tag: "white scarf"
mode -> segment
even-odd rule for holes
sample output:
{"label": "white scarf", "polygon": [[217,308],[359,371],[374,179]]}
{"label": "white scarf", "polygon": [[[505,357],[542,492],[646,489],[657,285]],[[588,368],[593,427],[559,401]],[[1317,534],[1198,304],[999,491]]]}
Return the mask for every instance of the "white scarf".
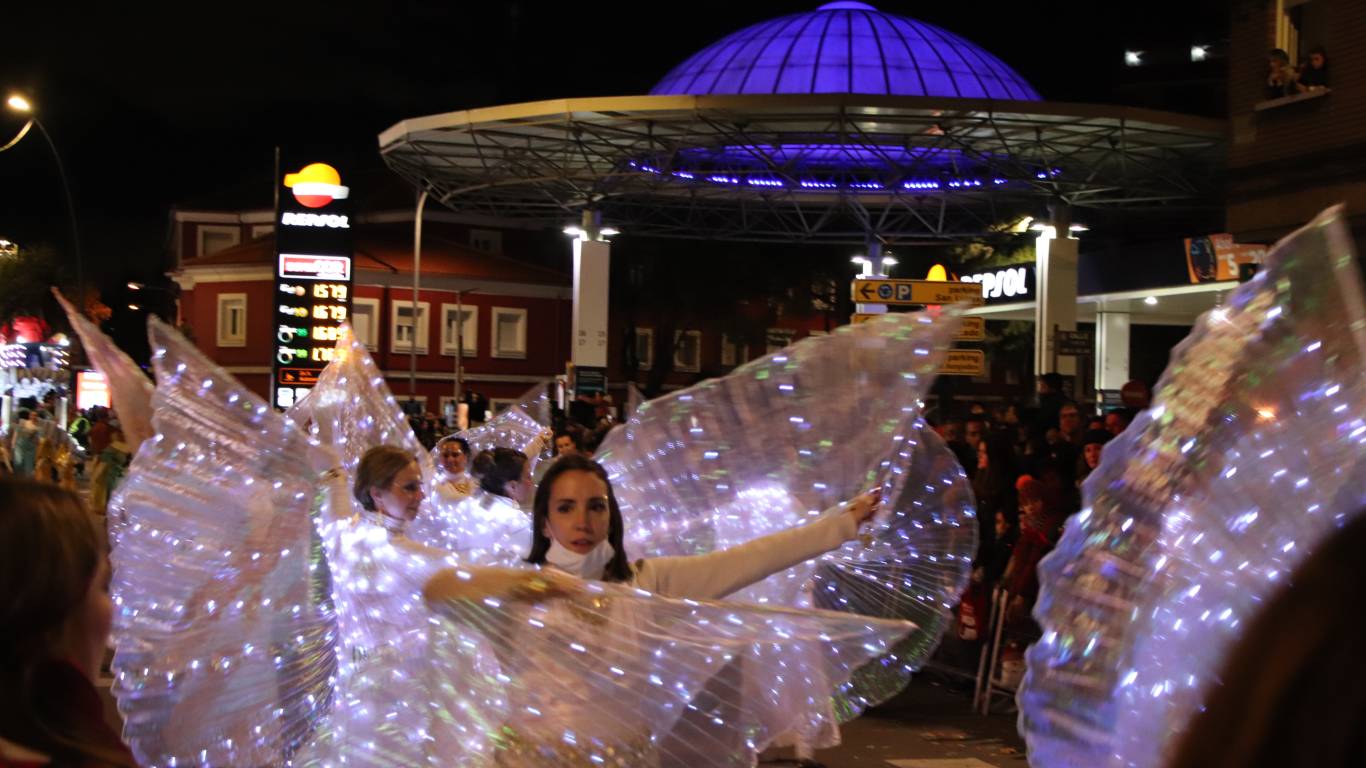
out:
{"label": "white scarf", "polygon": [[605,539],[587,554],[580,554],[562,546],[552,537],[550,547],[546,555],[547,563],[571,575],[587,580],[601,580],[606,566],[616,554],[611,544]]}

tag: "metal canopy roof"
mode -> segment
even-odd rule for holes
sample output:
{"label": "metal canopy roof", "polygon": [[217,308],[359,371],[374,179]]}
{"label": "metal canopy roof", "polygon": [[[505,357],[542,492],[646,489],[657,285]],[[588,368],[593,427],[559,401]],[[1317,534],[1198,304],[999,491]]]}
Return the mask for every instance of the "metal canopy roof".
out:
{"label": "metal canopy roof", "polygon": [[391,168],[457,211],[556,225],[574,222],[585,207],[600,209],[606,222],[638,234],[742,240],[864,243],[871,232],[889,243],[984,236],[1008,216],[1039,212],[1042,200],[1059,200],[1077,207],[1152,207],[1205,198],[1216,182],[1225,125],[1220,121],[1132,108],[1042,102],[835,94],[812,95],[638,96],[541,101],[436,115],[402,121],[379,135],[380,151]]}

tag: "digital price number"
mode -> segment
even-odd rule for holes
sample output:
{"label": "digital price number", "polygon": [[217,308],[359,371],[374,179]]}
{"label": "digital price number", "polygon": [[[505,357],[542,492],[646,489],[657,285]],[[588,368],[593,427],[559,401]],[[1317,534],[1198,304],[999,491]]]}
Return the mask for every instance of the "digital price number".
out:
{"label": "digital price number", "polygon": [[276,406],[290,408],[317,379],[318,373],[334,356],[336,343],[341,333],[341,324],[349,319],[352,290],[349,257],[286,254],[281,256],[277,281],[278,301],[275,334]]}

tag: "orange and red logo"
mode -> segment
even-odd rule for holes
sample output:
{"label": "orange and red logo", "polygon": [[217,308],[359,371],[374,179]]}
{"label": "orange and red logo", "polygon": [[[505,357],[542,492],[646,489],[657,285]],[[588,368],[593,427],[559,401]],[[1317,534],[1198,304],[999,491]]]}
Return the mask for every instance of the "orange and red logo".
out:
{"label": "orange and red logo", "polygon": [[291,189],[296,200],[306,208],[323,208],[335,200],[348,198],[349,188],[340,184],[341,180],[338,171],[329,165],[322,163],[313,163],[304,167],[297,173],[286,174],[284,178],[284,186]]}

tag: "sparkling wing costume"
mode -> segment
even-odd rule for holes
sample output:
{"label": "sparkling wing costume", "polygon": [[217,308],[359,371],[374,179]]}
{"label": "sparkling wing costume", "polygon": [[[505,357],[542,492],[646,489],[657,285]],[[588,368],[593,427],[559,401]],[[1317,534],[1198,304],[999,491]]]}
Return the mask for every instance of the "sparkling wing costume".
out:
{"label": "sparkling wing costume", "polygon": [[898,692],[934,648],[969,575],[977,534],[971,488],[951,451],[921,419],[921,404],[959,325],[952,311],[892,315],[806,340],[714,379],[641,405],[626,426],[609,434],[597,456],[608,470],[632,538],[626,545],[631,556],[690,555],[724,549],[769,533],[810,522],[825,510],[872,487],[881,487],[888,512],[873,523],[871,535],[736,594],[735,598],[762,604],[818,607],[915,622],[918,630],[878,664],[870,666],[843,687],[836,703],[839,717],[847,717]]}
{"label": "sparkling wing costume", "polygon": [[337,627],[328,601],[327,570],[314,541],[310,512],[315,492],[315,476],[306,463],[307,435],[210,362],[177,333],[152,318],[149,327],[158,386],[153,398],[155,436],[137,453],[123,487],[121,534],[112,550],[115,648],[113,690],[125,723],[124,736],[141,765],[279,765],[309,739],[331,703]]}
{"label": "sparkling wing costume", "polygon": [[[155,437],[139,452],[127,481],[125,531],[112,553],[115,603],[115,693],[126,724],[125,735],[140,762],[150,765],[471,765],[475,766],[652,765],[747,765],[772,735],[790,730],[798,714],[781,706],[787,699],[822,696],[915,628],[910,623],[834,613],[662,599],[623,585],[604,585],[525,570],[457,566],[445,574],[469,586],[432,609],[421,593],[428,576],[454,561],[448,553],[411,542],[389,518],[352,510],[344,475],[321,484],[307,465],[311,438],[293,419],[276,413],[172,330],[154,320],[150,324],[158,386],[153,399]],[[558,593],[536,588],[544,577],[572,585]]]}
{"label": "sparkling wing costume", "polygon": [[109,385],[113,404],[128,443],[134,449],[152,436],[151,411],[153,384],[136,363],[93,323],[92,323],[54,287],[53,292],[77,334],[88,357],[97,370],[104,375]]}
{"label": "sparkling wing costume", "polygon": [[[462,431],[458,435],[468,440],[472,457],[481,451],[499,447],[506,447],[525,452],[542,432],[550,429],[552,422],[548,392],[551,381],[547,380],[532,387],[517,400],[484,424]],[[533,462],[540,458],[539,454],[530,457]]]}
{"label": "sparkling wing costume", "polygon": [[1020,696],[1021,724],[1035,768],[1083,765],[1105,768],[1159,768],[1171,757],[1188,723],[1201,707],[1241,629],[1310,551],[1366,504],[1366,319],[1355,256],[1339,209],[1331,209],[1275,247],[1257,278],[1234,291],[1224,305],[1205,314],[1175,352],[1155,392],[1154,405],[1104,450],[1102,463],[1085,483],[1083,510],[1069,521],[1058,546],[1040,565],[1041,592],[1035,610],[1045,636],[1027,651],[1027,672]]}
{"label": "sparkling wing costume", "polygon": [[336,344],[333,359],[323,370],[315,387],[288,412],[297,423],[309,423],[312,432],[324,445],[329,446],[340,456],[347,472],[352,474],[365,451],[375,446],[391,445],[409,452],[416,458],[425,481],[430,483],[434,470],[433,459],[418,441],[378,367],[362,342],[356,339],[349,325],[343,325]]}

